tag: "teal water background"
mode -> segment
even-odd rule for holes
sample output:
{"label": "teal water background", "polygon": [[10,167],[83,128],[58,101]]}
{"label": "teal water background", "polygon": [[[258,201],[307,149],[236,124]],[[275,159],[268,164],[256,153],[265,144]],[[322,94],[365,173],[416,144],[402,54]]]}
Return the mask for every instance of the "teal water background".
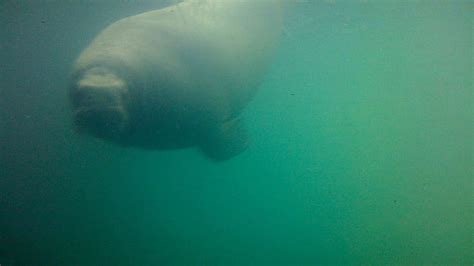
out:
{"label": "teal water background", "polygon": [[467,1],[335,1],[298,1],[288,7],[279,51],[256,97],[243,114],[253,142],[246,152],[227,162],[213,163],[194,150],[159,152],[125,149],[75,134],[72,129],[66,87],[70,66],[79,53],[104,26],[120,18],[160,6],[157,2],[27,1],[0,1],[1,60],[0,81],[0,255],[1,264],[165,264],[237,264],[440,264],[473,265],[473,178],[472,31],[473,2]]}

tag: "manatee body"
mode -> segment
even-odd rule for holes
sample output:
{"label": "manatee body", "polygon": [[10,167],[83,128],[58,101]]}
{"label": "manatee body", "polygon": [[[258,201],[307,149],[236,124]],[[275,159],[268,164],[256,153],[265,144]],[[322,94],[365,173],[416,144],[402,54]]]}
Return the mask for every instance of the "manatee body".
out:
{"label": "manatee body", "polygon": [[131,146],[149,149],[174,149],[198,146],[210,159],[225,160],[242,152],[247,146],[247,137],[238,116],[254,94],[267,68],[279,35],[281,19],[281,5],[275,1],[233,0],[197,1],[190,0],[163,9],[147,12],[119,20],[103,30],[81,54],[74,65],[70,88],[70,95],[73,107],[75,127],[81,132],[126,146]]}

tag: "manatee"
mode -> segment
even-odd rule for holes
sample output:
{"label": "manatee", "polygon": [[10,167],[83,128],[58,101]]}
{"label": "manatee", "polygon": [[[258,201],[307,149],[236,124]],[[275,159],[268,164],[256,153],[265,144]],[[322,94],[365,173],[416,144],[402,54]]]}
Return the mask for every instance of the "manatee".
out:
{"label": "manatee", "polygon": [[79,132],[124,146],[155,150],[161,150],[197,147],[209,158],[218,161],[229,159],[244,151],[249,143],[247,134],[239,115],[254,95],[262,80],[273,56],[281,30],[282,8],[278,1],[231,0],[227,1],[216,0],[212,1],[189,0],[161,9],[150,11],[118,20],[104,29],[79,56],[73,67],[69,89],[73,112],[74,125]]}

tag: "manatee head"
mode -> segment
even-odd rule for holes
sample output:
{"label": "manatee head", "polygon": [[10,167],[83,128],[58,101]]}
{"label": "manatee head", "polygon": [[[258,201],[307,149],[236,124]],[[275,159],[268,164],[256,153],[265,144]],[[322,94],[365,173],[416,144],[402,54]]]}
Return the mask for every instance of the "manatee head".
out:
{"label": "manatee head", "polygon": [[130,124],[128,107],[129,93],[126,81],[110,69],[99,67],[95,67],[85,71],[76,79],[71,89],[71,98],[73,106],[74,116],[74,122],[77,130],[100,138],[111,140],[119,140],[127,130]]}

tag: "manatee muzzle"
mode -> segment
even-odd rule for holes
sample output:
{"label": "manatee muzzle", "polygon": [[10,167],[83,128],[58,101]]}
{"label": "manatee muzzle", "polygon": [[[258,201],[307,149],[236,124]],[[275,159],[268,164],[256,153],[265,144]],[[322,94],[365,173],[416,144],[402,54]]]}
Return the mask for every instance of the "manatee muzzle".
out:
{"label": "manatee muzzle", "polygon": [[109,107],[86,107],[77,109],[74,114],[74,122],[79,132],[83,132],[101,138],[113,140],[118,140],[120,137],[126,130],[129,123],[128,114],[124,108],[120,106],[113,106]]}
{"label": "manatee muzzle", "polygon": [[122,79],[109,69],[103,68],[92,68],[85,72],[73,88],[71,95],[74,109],[74,122],[77,130],[97,137],[112,140],[119,140],[129,126],[129,116],[127,106],[129,98],[127,85]]}

